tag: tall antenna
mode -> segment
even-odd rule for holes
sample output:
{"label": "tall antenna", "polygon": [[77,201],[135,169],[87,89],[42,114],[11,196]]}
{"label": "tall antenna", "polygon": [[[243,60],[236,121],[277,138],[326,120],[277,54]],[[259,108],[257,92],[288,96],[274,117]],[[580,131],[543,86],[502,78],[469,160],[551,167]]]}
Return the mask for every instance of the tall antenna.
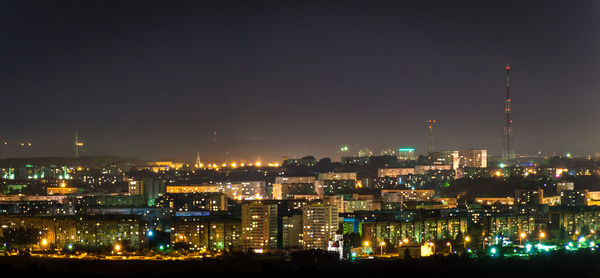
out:
{"label": "tall antenna", "polygon": [[433,128],[436,123],[436,120],[429,119],[425,122],[427,123],[428,131],[428,154],[430,154],[434,152],[434,145]]}
{"label": "tall antenna", "polygon": [[81,143],[78,138],[78,134],[79,133],[75,132],[74,144],[75,154],[75,158],[78,158],[79,156],[79,148],[83,146],[84,145],[82,141]]}
{"label": "tall antenna", "polygon": [[506,163],[510,163],[510,161],[514,159],[514,152],[512,144],[512,123],[511,108],[510,85],[510,67],[511,69],[509,62],[506,65],[506,88],[505,111],[505,119],[504,136],[503,134],[504,139],[503,162]]}

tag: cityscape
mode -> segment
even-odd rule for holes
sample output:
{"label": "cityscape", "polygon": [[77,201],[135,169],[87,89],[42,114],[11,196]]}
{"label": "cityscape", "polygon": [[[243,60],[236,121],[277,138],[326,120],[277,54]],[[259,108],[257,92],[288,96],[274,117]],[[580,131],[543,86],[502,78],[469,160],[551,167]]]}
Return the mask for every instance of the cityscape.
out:
{"label": "cityscape", "polygon": [[150,1],[75,3],[66,1],[21,3],[9,1],[4,5],[7,44],[2,79],[8,95],[2,113],[6,120],[0,132],[0,273],[6,276],[37,275],[105,277],[209,275],[316,276],[412,275],[420,277],[473,276],[597,277],[600,270],[600,136],[594,127],[597,119],[598,61],[600,5],[590,2],[533,4],[495,1],[485,4],[472,2],[354,1],[342,2],[272,1],[193,1],[177,3]]}

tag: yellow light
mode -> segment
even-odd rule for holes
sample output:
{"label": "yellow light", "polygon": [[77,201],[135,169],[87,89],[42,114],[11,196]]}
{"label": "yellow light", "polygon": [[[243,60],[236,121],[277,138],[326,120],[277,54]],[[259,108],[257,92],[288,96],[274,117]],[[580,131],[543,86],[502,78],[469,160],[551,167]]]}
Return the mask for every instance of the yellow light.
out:
{"label": "yellow light", "polygon": [[237,163],[233,163],[232,162],[231,167],[236,168],[237,167]]}
{"label": "yellow light", "polygon": [[468,236],[466,236],[465,239],[466,242],[470,242],[470,237]]}
{"label": "yellow light", "polygon": [[545,238],[545,236],[546,236],[544,232],[540,232],[539,236],[540,234],[540,238]]}
{"label": "yellow light", "polygon": [[121,250],[121,245],[119,244],[115,244],[114,246],[114,250],[118,252]]}
{"label": "yellow light", "polygon": [[386,244],[386,243],[382,241],[382,243],[381,241],[379,245],[381,246],[385,246]]}
{"label": "yellow light", "polygon": [[62,188],[66,187],[66,183],[63,181],[62,183],[61,181],[60,187]]}
{"label": "yellow light", "polygon": [[369,245],[369,243],[370,242],[367,241],[363,242],[363,245],[366,247],[370,246]]}
{"label": "yellow light", "polygon": [[47,239],[43,238],[45,239],[42,239],[41,244],[42,246],[46,246],[48,244]]}
{"label": "yellow light", "polygon": [[406,239],[403,239],[403,242],[406,243],[404,244],[409,243],[409,239],[408,238],[404,238]]}
{"label": "yellow light", "polygon": [[263,164],[261,162],[257,162],[254,164],[258,167],[259,167]]}
{"label": "yellow light", "polygon": [[526,236],[526,235],[523,231],[520,235],[520,236],[523,240]]}

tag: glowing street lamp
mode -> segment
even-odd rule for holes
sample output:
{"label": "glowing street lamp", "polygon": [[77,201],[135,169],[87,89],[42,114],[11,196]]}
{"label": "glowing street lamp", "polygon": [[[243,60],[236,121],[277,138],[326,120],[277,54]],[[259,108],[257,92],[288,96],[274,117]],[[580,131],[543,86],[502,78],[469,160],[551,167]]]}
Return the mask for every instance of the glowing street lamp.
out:
{"label": "glowing street lamp", "polygon": [[118,244],[118,243],[114,245],[114,249],[116,252],[120,252],[121,248],[122,248],[120,244]]}
{"label": "glowing street lamp", "polygon": [[540,244],[542,240],[543,239],[547,236],[546,235],[544,232],[540,232],[539,235],[539,240]]}
{"label": "glowing street lamp", "polygon": [[49,244],[48,243],[47,239],[44,238],[43,240],[42,238],[41,245],[45,247]]}
{"label": "glowing street lamp", "polygon": [[526,238],[526,234],[523,232],[521,232],[519,237],[520,245],[522,245],[522,240]]}
{"label": "glowing street lamp", "polygon": [[467,246],[466,248],[468,242],[470,242],[470,240],[471,240],[469,236],[466,236],[464,239],[463,244],[464,242],[464,248],[466,251]]}
{"label": "glowing street lamp", "polygon": [[452,248],[452,244],[450,242],[446,242],[446,246],[450,247],[449,248],[450,253],[454,252],[453,251]]}
{"label": "glowing street lamp", "polygon": [[383,247],[386,245],[385,242],[382,241],[382,243],[381,241],[379,245],[381,250],[381,255],[383,255]]}

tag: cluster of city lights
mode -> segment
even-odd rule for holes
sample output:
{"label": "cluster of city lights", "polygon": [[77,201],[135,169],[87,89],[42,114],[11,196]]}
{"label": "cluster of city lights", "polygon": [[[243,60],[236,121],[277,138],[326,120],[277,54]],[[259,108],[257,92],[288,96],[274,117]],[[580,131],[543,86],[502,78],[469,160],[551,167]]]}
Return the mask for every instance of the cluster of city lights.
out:
{"label": "cluster of city lights", "polygon": [[243,162],[239,163],[235,162],[216,164],[218,163],[210,163],[204,164],[206,163],[195,164],[194,166],[197,168],[209,169],[213,169],[217,170],[226,168],[233,169],[241,167],[265,167],[263,166],[272,167],[281,167],[280,163],[276,162],[270,163],[263,165],[263,163],[259,161],[252,163],[247,163]]}

